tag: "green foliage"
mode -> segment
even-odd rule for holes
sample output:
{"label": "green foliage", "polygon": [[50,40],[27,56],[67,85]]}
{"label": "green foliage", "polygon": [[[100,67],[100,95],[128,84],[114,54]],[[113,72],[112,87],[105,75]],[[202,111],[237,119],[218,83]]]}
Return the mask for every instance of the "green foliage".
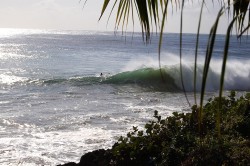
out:
{"label": "green foliage", "polygon": [[198,128],[199,124],[198,112],[199,108],[193,105],[191,113],[180,113],[174,112],[173,115],[164,119],[155,111],[154,116],[155,120],[146,124],[143,130],[139,130],[134,126],[132,131],[128,133],[126,137],[121,137],[113,147],[112,152],[114,156],[113,164],[116,165],[224,165],[247,165],[250,161],[250,93],[237,99],[233,91],[229,96],[221,98],[222,109],[221,110],[221,120],[219,125],[221,126],[221,139],[217,139],[216,130],[216,115],[215,110],[219,109],[219,97],[212,98],[203,108],[204,113],[204,117],[202,120],[202,132],[200,132]]}

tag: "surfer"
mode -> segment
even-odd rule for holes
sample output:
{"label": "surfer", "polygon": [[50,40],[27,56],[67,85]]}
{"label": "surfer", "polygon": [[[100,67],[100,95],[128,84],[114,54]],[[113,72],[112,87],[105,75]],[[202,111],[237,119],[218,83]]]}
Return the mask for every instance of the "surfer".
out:
{"label": "surfer", "polygon": [[105,73],[100,73],[100,77],[102,78],[106,78],[105,79],[111,75],[110,73],[104,74]]}

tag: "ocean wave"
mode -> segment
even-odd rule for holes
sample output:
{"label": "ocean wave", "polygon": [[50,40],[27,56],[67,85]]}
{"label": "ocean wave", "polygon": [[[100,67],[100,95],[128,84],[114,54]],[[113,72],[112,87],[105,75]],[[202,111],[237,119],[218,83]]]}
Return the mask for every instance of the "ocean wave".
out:
{"label": "ocean wave", "polygon": [[[162,90],[170,91],[183,90],[181,83],[180,69],[179,65],[174,65],[167,67],[167,66],[162,69],[146,68],[135,70],[133,71],[120,73],[115,75],[108,78],[104,82],[108,83],[121,84],[135,83],[135,84],[152,86],[156,88],[158,87]],[[228,67],[225,77],[224,90],[229,90],[250,91],[250,70],[246,69],[236,69],[235,65]],[[182,65],[183,78],[184,86],[186,91],[194,91],[194,66]],[[220,70],[214,69],[210,69],[208,75],[206,86],[206,91],[215,91],[219,90],[220,80]],[[203,66],[198,66],[197,71],[196,86],[196,90],[200,91],[202,83]]]}
{"label": "ocean wave", "polygon": [[155,89],[159,90],[170,91],[177,91],[181,89],[175,84],[174,79],[165,69],[159,70],[161,69],[147,68],[143,68],[137,70],[124,72],[116,74],[112,76],[106,78],[103,82],[103,83],[114,84],[134,84],[144,86]]}
{"label": "ocean wave", "polygon": [[[161,69],[152,67],[145,67],[137,69],[130,71],[126,71],[111,75],[111,74],[100,76],[82,76],[66,78],[61,78],[43,79],[33,80],[25,78],[17,77],[12,76],[11,78],[1,75],[0,84],[8,84],[12,85],[16,83],[29,84],[45,85],[60,84],[66,84],[74,86],[94,85],[101,84],[123,85],[127,84],[127,85],[131,84],[145,87],[156,90],[163,91],[174,91],[174,92],[183,90],[181,82],[180,71],[180,65],[168,65],[170,66],[165,66]],[[224,90],[250,91],[250,65],[246,64],[238,63],[234,63],[230,63],[227,67],[227,71],[225,75]],[[214,66],[209,69],[206,85],[206,91],[215,91],[219,90],[220,78],[220,68]],[[190,92],[194,91],[194,66],[185,64],[182,66],[183,78],[184,86],[186,91]],[[203,67],[202,65],[198,65],[197,69],[196,86],[196,90],[200,91],[202,83]]]}
{"label": "ocean wave", "polygon": [[[83,77],[76,77],[68,79],[58,79],[44,80],[43,83],[46,84],[58,84],[65,83],[74,85],[79,86],[85,85],[102,84],[113,84],[117,85],[128,84],[134,84],[163,91],[182,91],[181,79],[180,74],[180,69],[179,65],[173,65],[171,66],[166,66],[162,69],[150,68],[143,68],[131,71],[127,71],[119,73],[112,75],[103,76]],[[248,67],[241,69],[237,69],[237,65],[228,66],[225,76],[224,90],[229,90],[250,91],[250,71]],[[182,65],[183,79],[184,85],[186,91],[194,91],[194,66]],[[220,78],[220,71],[217,68],[209,70],[208,76],[206,84],[206,91],[215,91],[219,90]],[[203,66],[199,65],[197,69],[196,88],[197,91],[200,91],[202,82]]]}

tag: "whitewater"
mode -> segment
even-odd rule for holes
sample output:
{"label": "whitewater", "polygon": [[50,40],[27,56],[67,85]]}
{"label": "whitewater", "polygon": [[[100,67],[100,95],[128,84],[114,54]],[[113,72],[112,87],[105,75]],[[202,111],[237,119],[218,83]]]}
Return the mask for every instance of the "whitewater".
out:
{"label": "whitewater", "polygon": [[[185,98],[181,84],[179,58],[179,34],[164,34],[163,43],[161,54],[161,70],[159,69],[158,52],[158,44],[159,36],[152,34],[152,39],[148,44],[143,41],[140,33],[128,33],[124,34],[117,32],[69,31],[50,30],[0,29],[0,165],[51,165],[62,164],[70,161],[77,162],[84,153],[102,148],[110,148],[121,135],[125,135],[134,126],[142,127],[145,123],[152,119],[155,109],[163,116],[170,116],[174,111],[183,112],[189,112],[190,108]],[[240,95],[250,91],[250,76],[249,39],[244,36],[240,41],[232,35],[225,78],[224,94],[236,89]],[[194,70],[195,34],[184,34],[182,68],[184,84],[188,99],[194,105],[194,89],[200,92],[204,58],[208,35],[201,35],[198,53],[197,86],[194,88],[193,75]],[[218,95],[225,35],[218,35],[216,39],[215,48],[209,71],[205,99]]]}

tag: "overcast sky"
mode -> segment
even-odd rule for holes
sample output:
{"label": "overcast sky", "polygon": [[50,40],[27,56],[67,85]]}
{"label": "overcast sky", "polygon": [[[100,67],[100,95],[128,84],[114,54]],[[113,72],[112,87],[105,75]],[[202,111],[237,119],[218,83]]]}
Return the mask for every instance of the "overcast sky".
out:
{"label": "overcast sky", "polygon": [[[112,17],[107,25],[108,13],[98,22],[102,6],[103,0],[89,0],[83,9],[84,0],[80,3],[79,0],[0,0],[0,28],[14,28],[37,29],[48,29],[71,30],[83,30],[106,31],[114,31],[114,17]],[[198,18],[200,9],[200,4],[194,2],[190,2],[186,4],[184,16],[185,21],[184,24],[184,32],[193,33],[197,31]],[[203,20],[202,29],[202,33],[208,33],[212,22],[214,22],[219,6],[216,2],[214,5],[214,8],[212,4],[207,4],[207,8],[210,10],[205,9]],[[180,13],[179,12],[171,9],[168,16],[168,22],[166,26],[166,32],[179,32],[179,24],[180,20],[179,17]],[[225,33],[226,29],[226,24],[228,24],[228,20],[226,16],[221,19],[222,20],[220,24],[219,33]],[[140,26],[135,24],[135,31],[140,31]],[[132,30],[132,24],[130,24],[128,30]]]}

